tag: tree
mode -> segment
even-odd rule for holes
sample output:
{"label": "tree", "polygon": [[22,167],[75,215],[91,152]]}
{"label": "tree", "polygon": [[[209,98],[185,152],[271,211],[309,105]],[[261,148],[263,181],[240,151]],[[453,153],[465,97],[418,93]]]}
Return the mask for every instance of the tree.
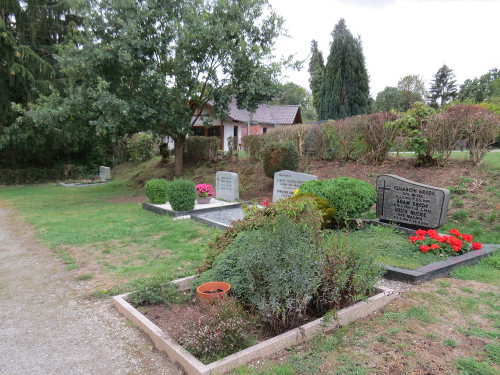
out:
{"label": "tree", "polygon": [[[23,141],[24,135],[13,132],[10,128],[19,114],[12,108],[12,102],[24,108],[42,94],[47,94],[58,84],[57,80],[58,76],[57,62],[54,58],[56,47],[64,39],[68,27],[74,27],[79,18],[72,13],[65,1],[51,0],[18,1],[12,0],[0,0],[0,148],[4,157],[13,165],[19,162],[34,162],[29,158],[36,157],[40,150],[33,150],[32,146]],[[4,158],[0,163],[8,163]],[[11,133],[7,137],[6,132]]]}
{"label": "tree", "polygon": [[374,104],[374,108],[375,112],[396,110],[397,111],[403,111],[403,96],[399,89],[395,87],[385,87],[385,89],[378,93]]}
{"label": "tree", "polygon": [[315,110],[318,111],[318,103],[320,95],[322,83],[323,82],[325,66],[324,65],[324,61],[322,53],[318,48],[317,40],[312,40],[311,45],[311,58],[309,64],[309,83],[312,94],[313,100],[313,105]]}
{"label": "tree", "polygon": [[500,72],[497,68],[493,68],[487,73],[483,75],[479,78],[469,79],[465,80],[463,84],[460,86],[460,90],[457,97],[459,101],[464,101],[468,99],[472,99],[476,103],[480,103],[489,99],[496,96],[500,96],[500,93],[495,93],[495,80],[498,80],[500,77]]}
{"label": "tree", "polygon": [[282,32],[282,19],[276,15],[265,0],[187,0],[180,2],[167,2],[159,0],[132,1],[128,0],[92,0],[87,3],[85,28],[78,36],[78,43],[61,48],[61,62],[70,82],[64,96],[89,108],[89,112],[76,112],[72,115],[86,125],[95,128],[96,134],[114,136],[133,131],[152,131],[159,135],[172,137],[175,142],[175,174],[182,172],[184,142],[205,104],[212,100],[215,118],[227,113],[231,97],[235,97],[239,107],[254,111],[260,103],[268,101],[274,96],[280,64],[269,61],[275,40]]}
{"label": "tree", "polygon": [[454,79],[455,75],[452,70],[444,64],[437,72],[430,87],[429,93],[430,105],[434,108],[442,107],[447,103],[456,98],[458,94],[456,85],[456,81]]}
{"label": "tree", "polygon": [[425,83],[423,79],[418,75],[406,75],[399,80],[398,85],[398,89],[402,96],[402,111],[407,111],[413,103],[419,102],[423,102],[427,94],[425,87]]}
{"label": "tree", "polygon": [[292,82],[286,82],[288,83],[278,85],[278,95],[268,104],[275,105],[300,105],[301,107],[302,118],[305,120],[314,120],[316,116],[311,93],[303,87]]}
{"label": "tree", "polygon": [[332,33],[333,40],[325,69],[318,106],[318,119],[338,119],[361,114],[367,113],[369,105],[369,80],[365,65],[365,61],[360,38],[354,38],[350,31],[346,27],[345,20],[341,19],[334,29]]}

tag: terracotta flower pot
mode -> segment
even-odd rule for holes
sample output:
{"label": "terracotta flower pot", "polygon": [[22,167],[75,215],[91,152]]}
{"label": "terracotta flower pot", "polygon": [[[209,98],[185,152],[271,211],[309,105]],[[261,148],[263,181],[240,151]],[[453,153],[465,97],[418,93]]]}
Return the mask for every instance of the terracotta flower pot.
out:
{"label": "terracotta flower pot", "polygon": [[199,204],[206,204],[210,203],[211,199],[211,197],[199,197],[201,198],[197,198],[196,201]]}
{"label": "terracotta flower pot", "polygon": [[197,288],[197,293],[200,298],[204,299],[208,299],[218,297],[223,297],[228,294],[231,288],[230,284],[223,282],[219,282],[211,282],[205,283],[201,285]]}

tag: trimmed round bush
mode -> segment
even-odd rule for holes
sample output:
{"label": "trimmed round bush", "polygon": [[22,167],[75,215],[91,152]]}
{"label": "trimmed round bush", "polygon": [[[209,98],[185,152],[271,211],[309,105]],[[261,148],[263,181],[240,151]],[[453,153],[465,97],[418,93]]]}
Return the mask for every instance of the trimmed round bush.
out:
{"label": "trimmed round bush", "polygon": [[293,143],[271,143],[265,146],[263,153],[263,165],[266,176],[270,178],[274,178],[274,173],[283,170],[297,171],[299,166],[300,158],[298,151]]}
{"label": "trimmed round bush", "polygon": [[299,193],[306,193],[315,195],[328,201],[330,207],[334,207],[336,210],[334,217],[338,224],[346,224],[348,219],[355,217],[369,210],[376,199],[376,189],[370,184],[361,180],[345,177],[340,177],[328,180],[312,180],[304,182],[299,189]]}
{"label": "trimmed round bush", "polygon": [[169,202],[173,210],[178,211],[184,211],[193,210],[197,196],[194,182],[189,180],[183,179],[177,179],[171,182],[170,181],[168,192]]}
{"label": "trimmed round bush", "polygon": [[168,181],[165,179],[151,179],[146,182],[145,187],[145,192],[148,198],[150,203],[155,204],[165,204],[168,200]]}

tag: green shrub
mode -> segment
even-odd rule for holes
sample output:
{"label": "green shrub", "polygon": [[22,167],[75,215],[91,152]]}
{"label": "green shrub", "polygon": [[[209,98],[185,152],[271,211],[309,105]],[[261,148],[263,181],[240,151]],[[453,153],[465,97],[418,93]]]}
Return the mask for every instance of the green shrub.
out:
{"label": "green shrub", "polygon": [[250,135],[243,137],[244,150],[248,153],[250,161],[255,162],[253,161],[261,160],[262,156],[263,141],[263,137],[259,135]]}
{"label": "green shrub", "polygon": [[299,197],[284,199],[261,209],[255,208],[246,208],[246,216],[244,220],[239,220],[232,223],[232,227],[219,234],[214,240],[210,242],[206,251],[206,256],[203,264],[198,270],[199,273],[205,271],[211,267],[214,260],[219,254],[223,253],[226,249],[239,233],[249,230],[259,229],[265,226],[274,227],[277,221],[278,217],[284,215],[296,223],[300,224],[304,230],[312,229],[319,238],[322,222],[322,213],[317,210],[315,199],[306,195]]}
{"label": "green shrub", "polygon": [[300,187],[299,192],[312,194],[327,200],[331,207],[335,207],[336,211],[334,218],[338,225],[346,225],[348,220],[369,210],[376,199],[376,190],[371,184],[357,179],[345,177],[341,177],[328,180],[312,180],[304,182]]}
{"label": "green shrub", "polygon": [[221,145],[221,141],[219,137],[190,136],[186,140],[185,144],[185,148],[184,157],[185,162],[192,163],[211,162],[217,160],[217,152]]}
{"label": "green shrub", "polygon": [[188,316],[186,320],[190,322],[189,326],[184,327],[185,332],[182,333],[178,342],[190,352],[197,357],[204,363],[209,363],[234,353],[251,345],[252,343],[248,338],[248,333],[254,326],[254,322],[233,297],[227,297],[223,299],[217,298],[201,304],[201,312],[197,312],[193,310],[188,312]]}
{"label": "green shrub", "polygon": [[197,196],[194,182],[189,180],[183,179],[176,179],[169,183],[168,194],[169,202],[173,210],[178,211],[184,211],[193,210]]}
{"label": "green shrub", "polygon": [[168,159],[170,156],[170,151],[168,147],[168,143],[163,143],[159,145],[159,152],[162,159],[163,160],[168,160]]}
{"label": "green shrub", "polygon": [[280,332],[299,325],[303,323],[307,317],[307,308],[320,282],[319,268],[320,254],[315,232],[310,228],[304,229],[300,223],[295,223],[284,215],[280,215],[275,225],[271,226],[264,226],[259,229],[251,230],[239,233],[227,248],[215,261],[212,268],[199,276],[196,281],[197,285],[210,281],[218,280],[228,282],[231,286],[232,294],[242,301],[249,304],[258,310],[260,316],[273,332]]}
{"label": "green shrub", "polygon": [[363,299],[373,293],[375,283],[383,271],[382,267],[375,265],[376,254],[367,249],[357,249],[349,245],[348,236],[346,233],[334,232],[326,238],[323,250],[322,263],[323,270],[321,271],[322,279],[313,303],[319,313],[323,314],[332,309],[340,309],[350,305]]}
{"label": "green shrub", "polygon": [[297,171],[299,166],[300,158],[294,143],[270,143],[264,148],[263,157],[263,163],[264,171],[267,177],[272,178],[274,177],[274,173],[283,170]]}
{"label": "green shrub", "polygon": [[320,211],[322,215],[322,229],[330,229],[333,227],[335,214],[336,214],[336,209],[329,204],[326,200],[317,196],[310,194],[302,193],[298,193],[289,199],[296,200],[301,199],[304,197],[309,197],[314,201],[316,206],[316,210]]}
{"label": "green shrub", "polygon": [[150,278],[152,279],[141,280],[138,284],[135,291],[129,294],[128,298],[135,306],[144,305],[151,305],[164,304],[169,305],[175,303],[179,303],[183,302],[188,298],[181,294],[180,294],[177,288],[174,284],[162,277]]}
{"label": "green shrub", "polygon": [[165,179],[151,179],[146,182],[145,187],[145,193],[148,198],[150,203],[155,204],[165,204],[168,200],[168,181]]}
{"label": "green shrub", "polygon": [[127,148],[131,161],[138,162],[142,162],[150,160],[155,154],[155,150],[156,138],[151,134],[135,134],[127,140]]}

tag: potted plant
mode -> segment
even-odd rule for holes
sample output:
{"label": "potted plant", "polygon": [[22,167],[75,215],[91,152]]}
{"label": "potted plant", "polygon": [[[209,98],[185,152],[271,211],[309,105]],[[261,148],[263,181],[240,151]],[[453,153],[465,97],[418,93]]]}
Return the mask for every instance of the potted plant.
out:
{"label": "potted plant", "polygon": [[221,282],[215,281],[217,282],[208,282],[201,285],[197,289],[197,293],[200,298],[204,299],[208,299],[216,297],[223,297],[228,294],[231,288],[230,284],[225,282]]}
{"label": "potted plant", "polygon": [[196,190],[198,198],[197,198],[196,202],[199,204],[206,204],[210,203],[211,198],[215,196],[215,193],[213,189],[213,186],[208,184],[197,184],[196,186]]}

